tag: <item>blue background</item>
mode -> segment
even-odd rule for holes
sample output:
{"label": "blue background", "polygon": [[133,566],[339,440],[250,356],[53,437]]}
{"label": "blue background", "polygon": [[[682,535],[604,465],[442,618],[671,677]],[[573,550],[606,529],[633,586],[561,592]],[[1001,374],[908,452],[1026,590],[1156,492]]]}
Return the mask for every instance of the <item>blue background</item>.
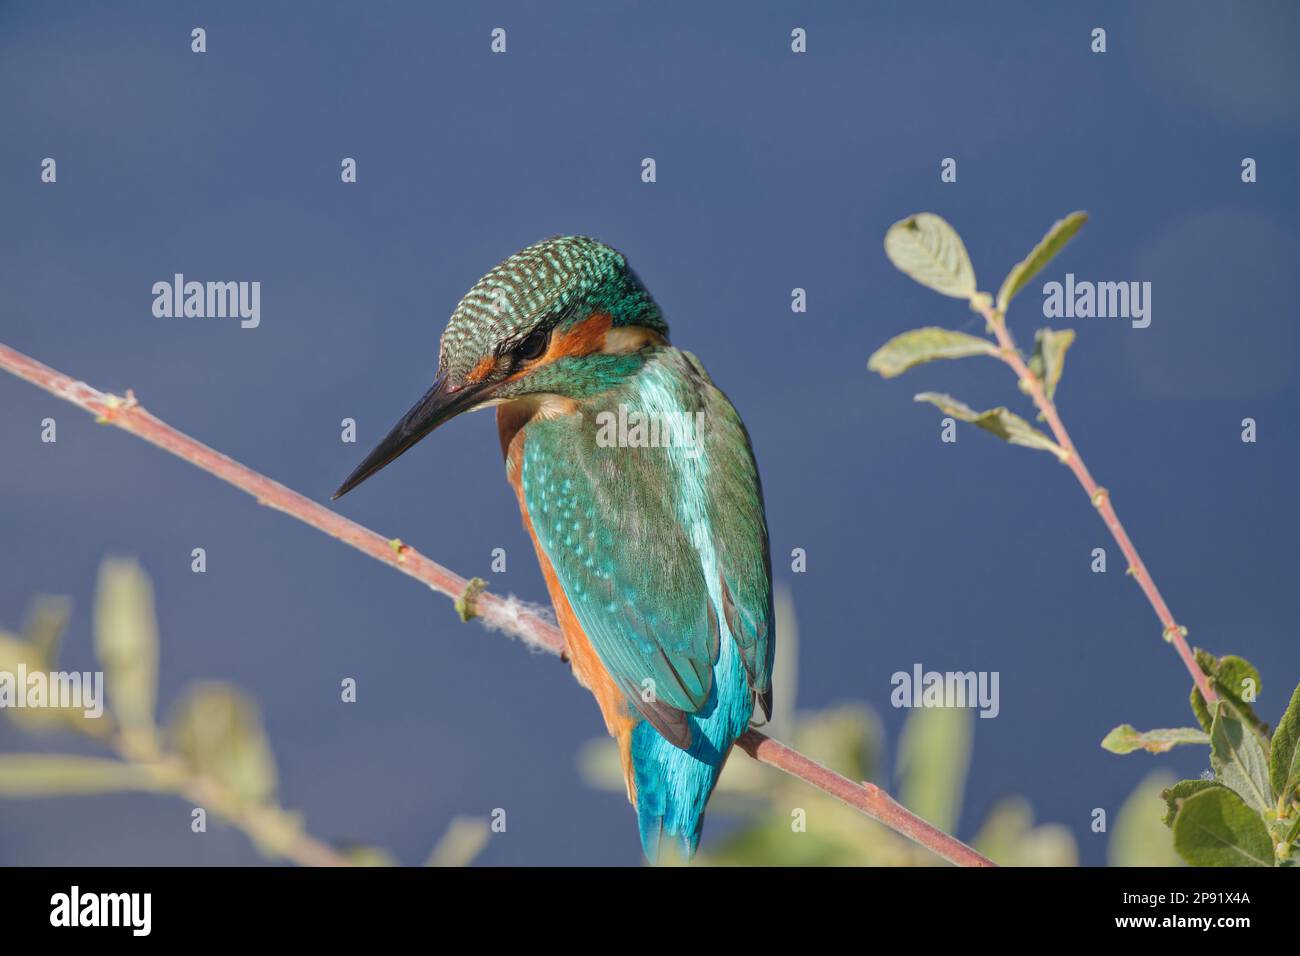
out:
{"label": "blue background", "polygon": [[[168,423],[321,501],[431,382],[443,321],[479,275],[517,248],[557,232],[594,235],[624,251],[668,315],[676,344],[697,352],[748,422],[765,484],[777,575],[792,587],[801,626],[800,706],[863,699],[884,712],[892,741],[906,713],[888,708],[889,674],[912,666],[1001,672],[1001,716],[979,722],[960,834],[967,838],[999,794],[1025,792],[1042,818],[1072,827],[1085,863],[1103,862],[1105,838],[1088,831],[1092,807],[1114,808],[1153,765],[1197,776],[1204,751],[1117,758],[1097,746],[1109,727],[1188,724],[1186,675],[1079,486],[1053,459],[967,430],[942,445],[936,410],[910,402],[914,391],[946,390],[974,405],[1029,408],[1001,364],[977,360],[929,366],[887,383],[864,368],[870,351],[900,330],[933,323],[981,331],[967,307],[918,287],[888,264],[880,242],[889,224],[920,209],[941,213],[963,233],[983,287],[993,290],[1055,218],[1080,207],[1093,216],[1079,238],[1014,304],[1009,321],[1024,345],[1041,324],[1041,282],[1064,278],[1153,283],[1152,326],[1082,318],[1057,399],[1073,435],[1196,644],[1249,657],[1263,672],[1262,714],[1275,722],[1300,671],[1291,588],[1297,578],[1297,300],[1298,8],[1292,4],[727,4],[2,4],[0,18],[0,340],[104,389],[134,391]],[[97,565],[106,553],[137,555],[155,580],[163,638],[161,707],[197,678],[230,679],[260,699],[280,765],[283,797],[321,837],[379,844],[418,864],[452,815],[507,808],[510,829],[490,842],[483,863],[638,863],[634,818],[621,795],[592,790],[580,780],[574,754],[602,729],[595,705],[559,663],[457,620],[443,598],[11,376],[0,375],[0,623],[17,630],[34,593],[70,593],[77,603],[64,660],[91,668],[89,609]],[[346,515],[525,599],[543,601],[544,587],[504,477],[490,416],[459,419],[340,503]],[[195,839],[186,807],[164,796],[0,803],[0,863],[254,863],[262,858],[225,826]],[[196,280],[261,280],[262,323],[153,317],[151,285],[179,271]],[[33,739],[0,722],[0,751],[66,748],[61,738]],[[1110,573],[1089,573],[1091,549],[1108,547]],[[339,680],[358,679],[359,703],[339,704]],[[340,183],[341,157],[358,159],[359,183]],[[508,54],[489,53],[489,32],[508,29]],[[808,29],[808,54],[790,53],[792,27]],[[356,446],[338,440],[344,416],[360,423]],[[207,28],[208,53],[190,52],[191,27]],[[43,417],[58,419],[57,444],[38,441]],[[488,572],[494,547],[508,550],[508,574]],[[807,574],[788,572],[793,547],[808,550]],[[57,185],[38,181],[45,156],[58,159]],[[208,573],[190,573],[190,550],[207,548]],[[1259,161],[1258,184],[1239,181],[1244,156]],[[1092,27],[1108,29],[1106,54],[1089,52]],[[958,183],[940,183],[942,158],[958,159]],[[808,313],[791,313],[791,288],[807,288]],[[1258,444],[1239,441],[1245,416],[1258,421]],[[658,183],[640,182],[644,156],[657,159]]]}

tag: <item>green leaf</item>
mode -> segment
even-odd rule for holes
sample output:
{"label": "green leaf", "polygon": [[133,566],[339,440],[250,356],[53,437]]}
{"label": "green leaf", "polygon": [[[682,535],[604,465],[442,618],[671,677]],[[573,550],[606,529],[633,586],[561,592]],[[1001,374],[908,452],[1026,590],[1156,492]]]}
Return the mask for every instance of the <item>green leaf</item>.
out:
{"label": "green leaf", "polygon": [[95,597],[94,626],[95,648],[104,668],[109,706],[124,734],[145,749],[152,749],[155,741],[154,717],[157,691],[158,637],[152,586],[148,577],[136,562],[128,559],[108,558],[101,564]]}
{"label": "green leaf", "polygon": [[1300,685],[1298,685],[1282,718],[1272,738],[1270,757],[1270,778],[1274,793],[1279,800],[1288,802],[1295,787],[1300,784]]}
{"label": "green leaf", "polygon": [[955,828],[962,802],[973,734],[973,717],[969,708],[923,708],[912,711],[905,724],[900,738],[897,771],[900,784],[898,798],[902,804],[941,830],[951,831]]}
{"label": "green leaf", "polygon": [[886,235],[884,243],[886,254],[896,267],[919,283],[947,296],[968,299],[977,292],[975,274],[968,255],[959,235],[944,219],[931,213],[919,213],[892,225]]}
{"label": "green leaf", "polygon": [[977,412],[950,396],[940,393],[926,392],[914,395],[914,401],[931,403],[953,418],[971,423],[1013,444],[1051,452],[1062,461],[1067,456],[1062,448],[1022,418],[1003,407]]}
{"label": "green leaf", "polygon": [[1035,349],[1029,361],[1030,370],[1043,382],[1047,398],[1052,399],[1063,372],[1065,354],[1075,338],[1075,332],[1071,330],[1056,331],[1049,328],[1042,328],[1035,333]]}
{"label": "green leaf", "polygon": [[988,340],[957,331],[936,327],[925,327],[903,333],[891,339],[875,352],[868,361],[868,370],[877,372],[884,378],[896,377],[914,366],[940,359],[954,359],[980,355],[992,355],[997,353],[996,345]]}
{"label": "green leaf", "polygon": [[1255,712],[1253,702],[1262,692],[1262,680],[1258,671],[1252,664],[1242,658],[1232,655],[1227,655],[1219,659],[1214,678],[1216,689],[1233,703],[1236,709],[1247,722],[1254,726],[1256,730],[1266,735],[1268,731],[1267,725]]}
{"label": "green leaf", "polygon": [[1166,827],[1172,827],[1178,811],[1186,799],[1196,793],[1212,787],[1223,787],[1218,781],[1210,779],[1190,779],[1180,781],[1169,788],[1162,791],[1161,796],[1166,802],[1166,812],[1163,818],[1163,822]]}
{"label": "green leaf", "polygon": [[276,767],[256,705],[250,698],[228,685],[215,682],[199,684],[181,699],[169,724],[169,731],[176,751],[194,770],[215,780],[245,802],[256,803],[269,801],[276,789]]}
{"label": "green leaf", "polygon": [[1126,754],[1141,749],[1154,753],[1166,752],[1179,744],[1208,744],[1210,740],[1207,734],[1200,730],[1192,728],[1155,729],[1139,733],[1132,725],[1124,724],[1113,729],[1100,743],[1103,748],[1117,754]]}
{"label": "green leaf", "polygon": [[[1239,717],[1247,722],[1261,738],[1262,743],[1268,744],[1268,725],[1258,716],[1252,704],[1262,691],[1262,683],[1258,670],[1247,661],[1234,655],[1228,655],[1218,658],[1206,651],[1196,648],[1195,655],[1198,665],[1209,678],[1212,686],[1218,695],[1232,704]],[[1209,731],[1213,718],[1198,689],[1194,686],[1191,692],[1191,704],[1194,713],[1204,729]]]}
{"label": "green leaf", "polygon": [[1274,856],[1272,842],[1261,818],[1248,807],[1236,793],[1221,787],[1209,787],[1188,797],[1179,810],[1173,825],[1174,846],[1179,855],[1193,866],[1274,866]]}
{"label": "green leaf", "polygon": [[155,789],[151,778],[140,766],[115,760],[67,755],[25,754],[0,754],[0,797],[37,797],[79,795]]}
{"label": "green leaf", "polygon": [[1234,716],[1229,705],[1220,703],[1210,732],[1211,750],[1211,764],[1218,780],[1235,791],[1254,811],[1262,815],[1274,809],[1274,801],[1269,780],[1269,760],[1256,734],[1249,731],[1244,723]]}
{"label": "green leaf", "polygon": [[1078,231],[1087,220],[1087,213],[1076,211],[1055,222],[1044,237],[1031,251],[1027,257],[1015,265],[1005,279],[998,293],[997,302],[998,312],[1004,312],[1012,299],[1041,269],[1045,267],[1064,246]]}

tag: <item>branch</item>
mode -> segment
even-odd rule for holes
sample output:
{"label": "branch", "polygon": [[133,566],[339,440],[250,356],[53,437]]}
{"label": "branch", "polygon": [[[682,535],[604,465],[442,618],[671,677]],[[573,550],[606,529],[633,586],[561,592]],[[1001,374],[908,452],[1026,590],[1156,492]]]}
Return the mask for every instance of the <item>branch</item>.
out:
{"label": "branch", "polygon": [[[295,518],[420,581],[455,601],[462,598],[472,583],[397,540],[385,538],[179,432],[142,408],[129,390],[124,398],[98,391],[0,343],[0,367],[97,416],[100,422],[115,425],[247,492],[260,503]],[[825,768],[796,751],[752,729],[740,738],[737,744],[753,758],[807,782],[957,865],[992,866],[992,861],[903,808],[874,785],[862,786]],[[534,647],[559,655],[564,650],[564,638],[555,626],[514,601],[481,590],[472,596],[472,612],[489,626],[515,635]]]}
{"label": "branch", "polygon": [[332,846],[305,832],[294,815],[276,806],[244,803],[210,777],[193,773],[179,758],[169,757],[166,762],[149,768],[161,778],[172,782],[170,790],[199,806],[208,808],[253,839],[257,846],[271,849],[277,854],[301,866],[326,867],[349,867],[353,863]]}
{"label": "branch", "polygon": [[[180,797],[193,805],[210,811],[246,835],[264,854],[285,859],[302,866],[329,867],[351,866],[354,862],[340,851],[305,831],[299,816],[271,802],[251,802],[242,798],[214,776],[199,770],[173,751],[160,748],[152,741],[142,743],[113,725],[112,715],[106,712],[100,720],[83,719],[82,715],[64,712],[63,728],[109,748],[125,770],[130,771],[132,782],[122,788]],[[101,762],[103,758],[86,758],[69,754],[8,754],[1,758],[55,764],[65,760]],[[19,796],[39,796],[37,792],[23,793],[19,787]],[[4,788],[7,796],[15,795],[12,789]]]}
{"label": "branch", "polygon": [[993,862],[904,808],[879,787],[870,783],[858,784],[830,770],[791,748],[751,728],[737,740],[737,745],[754,759],[774,767],[806,782],[881,823],[908,839],[925,847],[955,865],[975,867],[996,866]]}
{"label": "branch", "polygon": [[[100,392],[0,343],[0,367],[97,416],[100,423],[113,424],[210,473],[255,497],[258,503],[283,512],[428,585],[432,589],[455,599],[463,595],[470,582],[397,540],[385,538],[191,438],[163,422],[141,407],[129,389],[125,397]],[[558,654],[563,648],[563,638],[553,625],[511,602],[488,593],[480,593],[474,603],[474,612],[491,626],[512,633],[533,646]]]}
{"label": "branch", "polygon": [[996,337],[1000,348],[997,356],[1014,370],[1052,431],[1057,443],[1065,452],[1064,462],[1072,471],[1103,519],[1106,526],[1128,561],[1129,571],[1143,591],[1162,625],[1164,638],[1173,644],[1207,704],[1212,707],[1217,697],[1185,640],[1186,629],[1178,625],[1115,511],[1108,491],[1096,483],[1075,446],[1058,413],[1054,403],[1047,395],[1041,379],[1029,369],[1006,326],[1003,314],[987,301],[975,300],[973,304],[985,319]]}

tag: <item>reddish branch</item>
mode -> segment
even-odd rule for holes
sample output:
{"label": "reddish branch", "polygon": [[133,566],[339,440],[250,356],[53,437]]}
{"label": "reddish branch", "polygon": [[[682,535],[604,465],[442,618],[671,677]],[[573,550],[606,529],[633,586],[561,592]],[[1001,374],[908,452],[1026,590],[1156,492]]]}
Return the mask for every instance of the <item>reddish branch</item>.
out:
{"label": "reddish branch", "polygon": [[1178,625],[1116,513],[1107,490],[1096,483],[1074,445],[1052,401],[1047,395],[1041,379],[1031,371],[1018,350],[1001,314],[993,306],[977,302],[977,307],[995,334],[1000,347],[998,356],[1016,372],[1052,431],[1057,443],[1065,453],[1064,463],[1071,469],[1101,516],[1106,526],[1128,561],[1129,571],[1143,591],[1162,625],[1165,639],[1173,644],[1208,705],[1218,698],[1198,664],[1185,638],[1185,629]]}
{"label": "reddish branch", "polygon": [[950,862],[960,866],[985,867],[996,865],[988,859],[909,811],[890,797],[884,790],[871,783],[858,784],[828,769],[782,743],[754,730],[750,730],[738,740],[738,746],[755,759],[807,782],[892,829],[903,836],[931,850]]}
{"label": "reddish branch", "polygon": [[[157,446],[249,493],[261,504],[279,510],[424,583],[455,601],[463,596],[471,582],[398,541],[387,539],[177,431],[142,408],[129,390],[125,398],[101,392],[0,344],[0,367],[97,416],[100,421],[112,424]],[[840,800],[956,865],[992,867],[993,863],[953,837],[937,829],[902,807],[875,785],[861,785],[831,771],[781,743],[752,729],[739,739],[739,747],[755,759],[798,778]],[[563,639],[556,627],[517,602],[482,591],[473,595],[473,612],[488,625],[519,637],[531,645],[558,655],[564,647]]]}

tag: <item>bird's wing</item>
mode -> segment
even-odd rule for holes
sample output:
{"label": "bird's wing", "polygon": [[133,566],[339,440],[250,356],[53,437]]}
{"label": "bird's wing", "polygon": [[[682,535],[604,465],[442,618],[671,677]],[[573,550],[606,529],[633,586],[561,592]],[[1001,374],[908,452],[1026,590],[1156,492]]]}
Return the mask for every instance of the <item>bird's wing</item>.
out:
{"label": "bird's wing", "polygon": [[663,449],[605,448],[585,439],[593,424],[554,421],[528,426],[520,477],[532,527],[594,651],[634,705],[669,741],[687,748],[691,738],[685,714],[698,712],[706,704],[712,685],[712,666],[718,655],[718,625],[698,557],[675,515],[671,472],[663,464]]}
{"label": "bird's wing", "polygon": [[706,537],[714,554],[720,606],[737,641],[753,689],[762,696],[769,692],[771,606],[766,531],[756,473],[742,426],[727,400],[675,350],[659,370],[654,389],[628,395],[629,412],[663,407],[705,414],[700,451],[693,456],[681,448],[612,446],[600,440],[600,424],[591,413],[531,424],[524,444],[521,476],[524,496],[534,530],[592,647],[633,704],[668,740],[685,749],[690,744],[690,729],[685,715],[699,712],[708,700],[719,650],[719,609],[711,598],[700,546]]}
{"label": "bird's wing", "polygon": [[712,475],[707,485],[709,525],[717,558],[722,613],[740,651],[751,689],[757,694],[767,717],[772,717],[771,674],[775,643],[769,542],[761,486],[746,429],[729,400],[713,386],[694,354],[682,353],[703,381],[704,443]]}

